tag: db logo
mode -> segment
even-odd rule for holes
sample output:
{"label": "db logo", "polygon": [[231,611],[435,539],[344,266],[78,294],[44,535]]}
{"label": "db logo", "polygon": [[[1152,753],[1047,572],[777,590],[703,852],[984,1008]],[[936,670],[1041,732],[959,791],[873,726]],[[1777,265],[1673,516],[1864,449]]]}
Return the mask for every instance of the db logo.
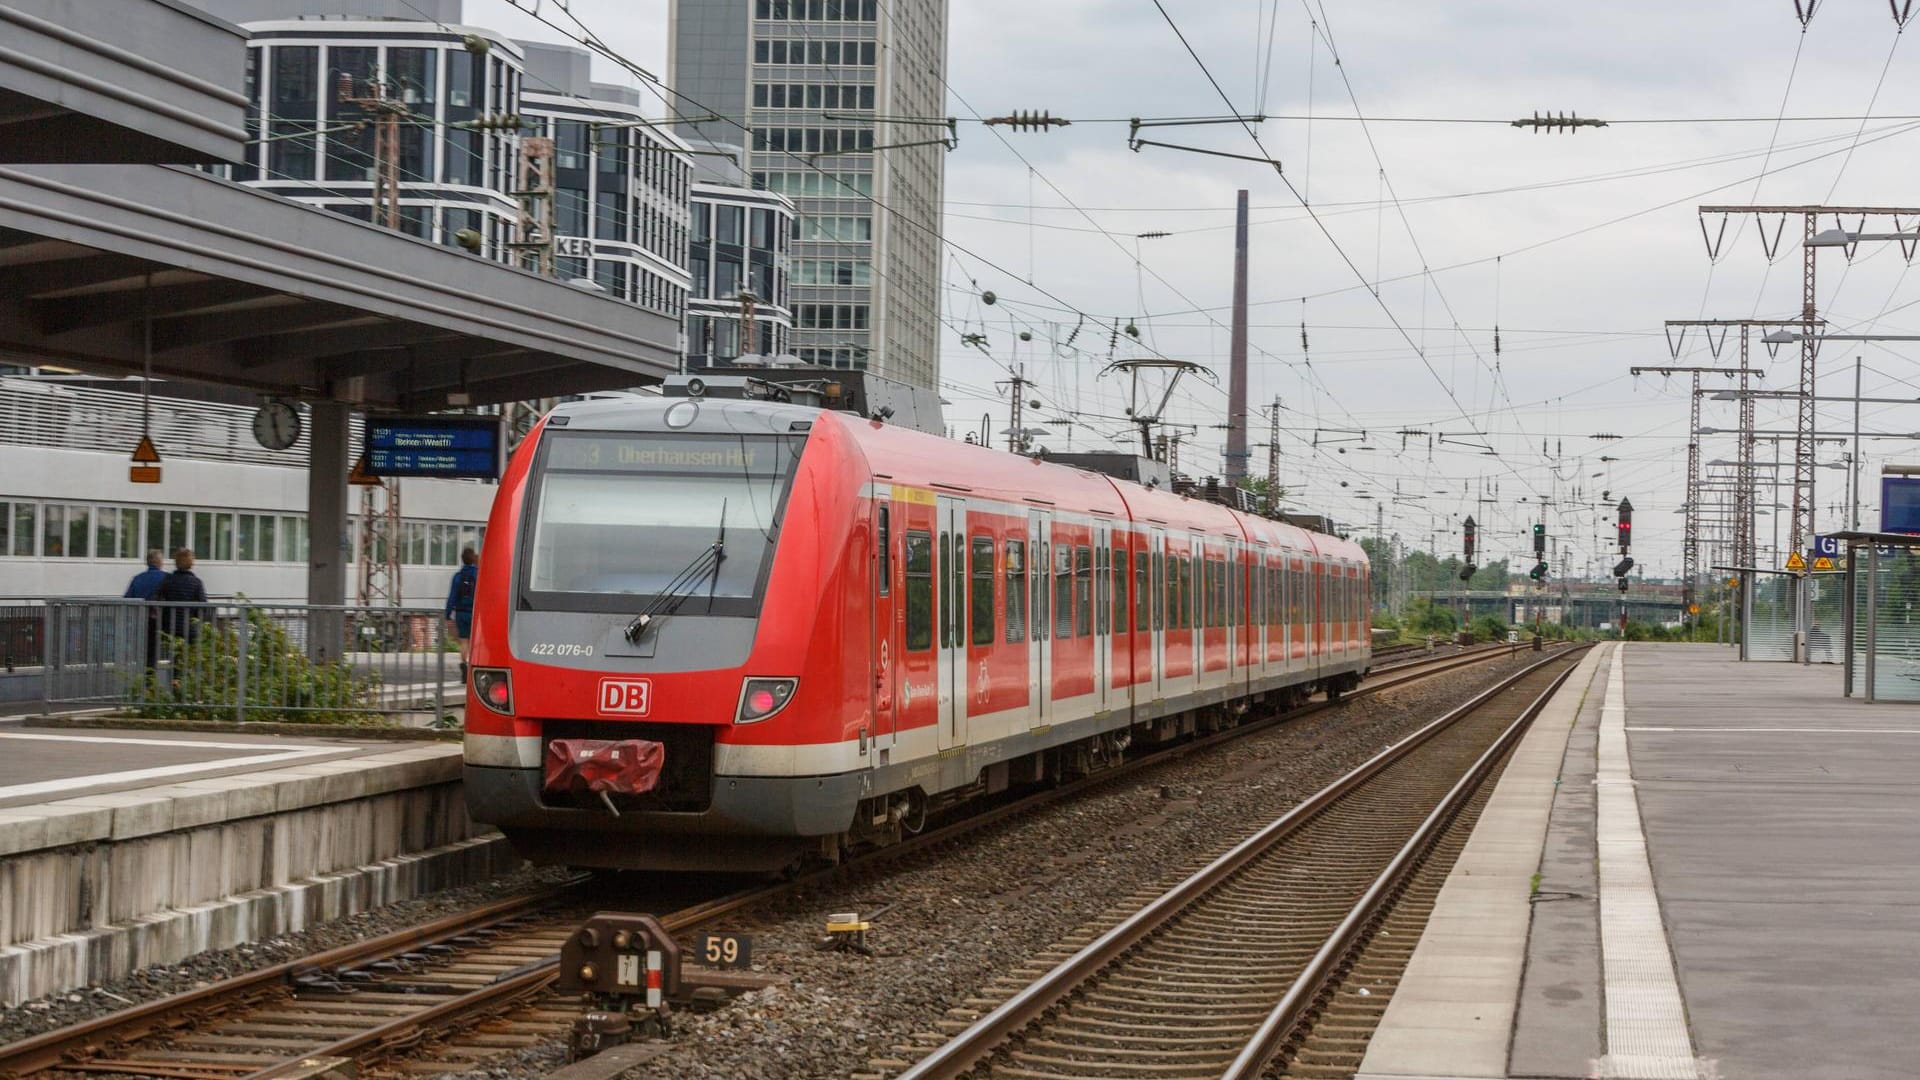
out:
{"label": "db logo", "polygon": [[650,680],[642,678],[605,678],[599,683],[598,711],[604,714],[647,715],[650,708],[651,686]]}

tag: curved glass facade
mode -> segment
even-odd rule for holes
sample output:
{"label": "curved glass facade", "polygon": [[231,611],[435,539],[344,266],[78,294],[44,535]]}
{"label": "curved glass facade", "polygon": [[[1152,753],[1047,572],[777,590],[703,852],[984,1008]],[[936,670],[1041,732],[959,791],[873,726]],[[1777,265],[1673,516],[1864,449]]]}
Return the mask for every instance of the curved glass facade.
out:
{"label": "curved glass facade", "polygon": [[679,138],[654,124],[630,101],[569,92],[529,69],[527,47],[484,29],[397,20],[327,18],[248,23],[249,159],[217,170],[233,179],[369,222],[375,217],[377,115],[398,113],[399,229],[424,240],[459,247],[462,232],[477,234],[480,256],[510,263],[521,206],[517,195],[520,138],[545,135],[556,140],[553,198],[556,276],[590,281],[602,291],[679,320],[686,310],[691,156]]}

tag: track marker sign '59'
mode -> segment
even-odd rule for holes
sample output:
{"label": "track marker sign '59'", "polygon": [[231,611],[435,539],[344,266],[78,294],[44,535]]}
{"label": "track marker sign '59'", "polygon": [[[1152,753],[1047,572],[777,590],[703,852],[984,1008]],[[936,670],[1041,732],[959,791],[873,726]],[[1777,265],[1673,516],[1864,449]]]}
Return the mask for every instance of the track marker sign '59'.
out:
{"label": "track marker sign '59'", "polygon": [[708,933],[699,935],[694,939],[693,958],[704,966],[725,969],[745,969],[751,967],[751,936],[742,934]]}
{"label": "track marker sign '59'", "polygon": [[616,678],[602,678],[599,685],[598,706],[601,714],[644,716],[650,711],[651,681],[644,678]]}

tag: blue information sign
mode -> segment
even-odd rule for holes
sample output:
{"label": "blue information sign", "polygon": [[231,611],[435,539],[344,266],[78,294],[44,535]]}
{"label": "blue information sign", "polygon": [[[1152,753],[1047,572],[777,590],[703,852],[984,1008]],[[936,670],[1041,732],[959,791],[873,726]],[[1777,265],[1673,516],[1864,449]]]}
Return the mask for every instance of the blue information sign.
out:
{"label": "blue information sign", "polygon": [[1813,553],[1815,557],[1839,558],[1841,545],[1839,540],[1831,535],[1816,534],[1814,538]]}
{"label": "blue information sign", "polygon": [[1882,532],[1920,535],[1920,476],[1884,475],[1882,479],[1881,528]]}
{"label": "blue information sign", "polygon": [[429,416],[421,417],[371,417],[366,426],[366,472],[376,477],[425,477],[498,479],[504,468],[504,426],[500,418],[467,416]]}

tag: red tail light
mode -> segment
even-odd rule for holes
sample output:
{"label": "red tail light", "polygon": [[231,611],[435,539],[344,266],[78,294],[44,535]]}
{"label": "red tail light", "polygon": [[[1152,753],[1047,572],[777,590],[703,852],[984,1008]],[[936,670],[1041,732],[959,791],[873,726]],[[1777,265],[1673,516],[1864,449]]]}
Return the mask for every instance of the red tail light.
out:
{"label": "red tail light", "polygon": [[752,678],[744,681],[740,702],[736,718],[736,723],[750,723],[760,721],[780,711],[791,701],[797,687],[797,679],[781,679]]}
{"label": "red tail light", "polygon": [[495,668],[473,668],[472,673],[472,682],[474,694],[485,708],[503,715],[513,715],[513,703],[510,674],[507,669]]}

